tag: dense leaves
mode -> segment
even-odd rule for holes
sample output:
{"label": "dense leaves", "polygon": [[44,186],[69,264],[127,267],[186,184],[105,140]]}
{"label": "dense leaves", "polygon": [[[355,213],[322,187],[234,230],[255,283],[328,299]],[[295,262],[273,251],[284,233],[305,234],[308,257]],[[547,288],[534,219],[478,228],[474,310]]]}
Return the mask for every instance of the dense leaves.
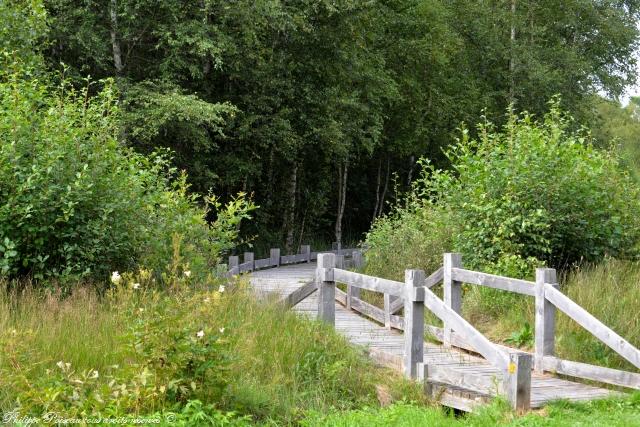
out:
{"label": "dense leaves", "polygon": [[69,64],[71,76],[116,77],[126,108],[122,137],[138,151],[149,152],[158,146],[169,147],[176,153],[175,165],[188,171],[193,190],[205,194],[211,189],[225,198],[239,191],[252,192],[261,208],[248,233],[258,234],[272,245],[286,236],[289,244],[339,223],[343,209],[346,232],[363,232],[396,193],[391,190],[394,171],[398,190],[404,191],[418,174],[415,159],[426,155],[438,166],[448,165],[440,149],[448,145],[461,121],[478,123],[482,108],[496,124],[504,124],[503,110],[512,102],[516,110],[542,114],[550,97],[559,92],[572,113],[580,119],[591,117],[593,94],[598,90],[617,96],[635,77],[634,51],[637,46],[638,1],[573,1],[569,2],[385,0],[369,2],[349,0],[241,1],[113,0],[109,1],[45,0],[49,15],[51,44],[45,52],[49,65]]}
{"label": "dense leaves", "polygon": [[405,206],[399,207],[394,214],[376,223],[367,240],[372,246],[373,260],[384,261],[398,250],[397,242],[404,241],[404,245],[421,253],[423,264],[446,243],[446,232],[451,233],[450,248],[462,252],[469,267],[516,276],[531,276],[534,267],[544,265],[562,268],[586,261],[599,261],[606,256],[633,257],[638,255],[640,236],[640,188],[624,169],[616,152],[597,149],[590,142],[590,135],[584,130],[572,131],[573,120],[560,110],[557,102],[553,102],[549,112],[540,121],[527,114],[509,114],[507,123],[500,129],[488,121],[478,125],[479,138],[471,138],[465,128],[458,142],[446,152],[453,166],[453,171],[436,170],[428,164]]}

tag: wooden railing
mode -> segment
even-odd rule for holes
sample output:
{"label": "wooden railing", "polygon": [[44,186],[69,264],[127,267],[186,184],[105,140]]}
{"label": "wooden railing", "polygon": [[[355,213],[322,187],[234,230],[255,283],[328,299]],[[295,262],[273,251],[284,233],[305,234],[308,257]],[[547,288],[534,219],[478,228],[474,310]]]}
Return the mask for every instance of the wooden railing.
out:
{"label": "wooden railing", "polygon": [[[335,254],[318,254],[316,278],[319,295],[318,319],[335,325],[335,300],[387,326],[404,330],[404,351],[403,368],[406,376],[424,380],[426,385],[430,381],[465,387],[488,394],[504,394],[515,409],[528,409],[530,405],[531,371],[539,372],[548,371],[574,377],[592,380],[619,386],[640,389],[640,374],[559,359],[554,356],[555,328],[555,312],[558,308],[635,366],[640,368],[640,351],[559,291],[555,269],[537,269],[535,282],[511,278],[463,269],[461,254],[444,254],[443,267],[427,277],[422,270],[406,270],[404,283],[348,271],[337,265]],[[461,316],[462,283],[489,287],[535,297],[535,349],[532,355],[491,342]],[[502,378],[490,378],[460,373],[446,367],[423,363],[424,335],[425,331],[441,340],[445,347],[460,347],[480,354],[502,373]],[[384,293],[384,310],[361,300],[355,288]],[[443,329],[424,324],[424,311],[425,307],[443,321]],[[443,281],[444,299],[437,297],[429,288]],[[345,283],[348,288],[346,293],[336,289],[336,283]],[[393,314],[404,308],[404,317]]]}
{"label": "wooden railing", "polygon": [[[270,256],[262,259],[255,259],[254,252],[244,252],[242,262],[240,264],[240,256],[235,255],[228,258],[227,271],[227,275],[231,276],[267,268],[274,268],[283,265],[302,263],[308,263],[317,259],[319,252],[313,252],[310,245],[301,245],[297,254],[281,256],[281,248],[270,248]],[[331,253],[336,255],[338,264],[343,267],[359,267],[362,262],[362,253],[359,249],[351,248],[343,249],[338,245],[334,243],[332,251],[326,251],[326,253]]]}

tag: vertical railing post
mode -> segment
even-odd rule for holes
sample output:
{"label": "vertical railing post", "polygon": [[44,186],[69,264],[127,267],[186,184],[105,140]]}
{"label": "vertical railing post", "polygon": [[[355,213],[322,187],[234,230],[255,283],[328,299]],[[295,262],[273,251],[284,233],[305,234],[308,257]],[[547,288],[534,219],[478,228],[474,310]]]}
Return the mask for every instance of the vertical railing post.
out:
{"label": "vertical railing post", "polygon": [[[461,283],[452,279],[452,268],[461,268],[462,266],[461,254],[457,253],[445,253],[444,256],[443,266],[444,274],[443,284],[444,290],[444,301],[447,306],[459,314],[461,313]],[[451,347],[452,343],[452,329],[449,327],[448,322],[444,321],[444,332],[443,343],[445,347]]]}
{"label": "vertical railing post", "polygon": [[300,253],[306,255],[306,261],[308,264],[311,260],[311,249],[310,245],[301,245],[300,249]]}
{"label": "vertical railing post", "polygon": [[271,265],[275,266],[279,266],[280,264],[280,249],[278,248],[273,248],[271,249],[270,250],[270,261]]}
{"label": "vertical railing post", "polygon": [[251,263],[251,265],[249,267],[249,271],[253,271],[255,266],[254,259],[254,253],[252,252],[244,252],[243,261],[243,263]]}
{"label": "vertical railing post", "polygon": [[337,268],[344,269],[345,256],[343,255],[336,255],[335,258],[335,267]]}
{"label": "vertical railing post", "polygon": [[539,373],[543,372],[543,358],[546,356],[553,356],[555,344],[555,306],[548,301],[545,296],[545,282],[557,288],[558,288],[556,270],[548,268],[538,268],[536,271],[535,294],[535,347],[534,370]]}
{"label": "vertical railing post", "polygon": [[334,270],[336,259],[333,253],[318,254],[318,260],[316,272],[316,278],[318,286],[318,319],[335,326],[335,291]]}
{"label": "vertical railing post", "polygon": [[396,297],[385,293],[384,296],[384,320],[385,326],[387,329],[391,329],[391,303],[396,302],[394,301],[398,298]]}
{"label": "vertical railing post", "polygon": [[530,409],[531,395],[531,384],[532,354],[515,352],[509,354],[509,362],[505,374],[504,389],[507,399],[510,403],[512,408],[517,411],[525,411]]}
{"label": "vertical railing post", "polygon": [[[351,309],[352,298],[360,298],[360,288],[358,287],[352,286],[348,284],[347,287],[347,304],[346,302],[347,309]],[[355,270],[360,269],[363,264],[362,252],[358,250],[352,252],[353,266]]]}
{"label": "vertical railing post", "polygon": [[405,270],[404,309],[404,372],[406,377],[415,379],[417,376],[418,363],[422,363],[424,358],[424,285],[425,275],[423,270]]}
{"label": "vertical railing post", "polygon": [[229,270],[231,270],[239,266],[239,256],[231,256],[230,255],[228,264]]}

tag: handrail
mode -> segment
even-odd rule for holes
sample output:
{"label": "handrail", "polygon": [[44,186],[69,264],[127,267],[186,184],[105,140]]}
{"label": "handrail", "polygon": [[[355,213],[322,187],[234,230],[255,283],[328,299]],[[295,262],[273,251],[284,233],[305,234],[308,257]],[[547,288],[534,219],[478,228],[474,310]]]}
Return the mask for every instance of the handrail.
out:
{"label": "handrail", "polygon": [[636,367],[640,368],[640,351],[626,340],[604,324],[572,300],[550,284],[545,283],[545,297],[549,301],[601,341],[617,353]]}

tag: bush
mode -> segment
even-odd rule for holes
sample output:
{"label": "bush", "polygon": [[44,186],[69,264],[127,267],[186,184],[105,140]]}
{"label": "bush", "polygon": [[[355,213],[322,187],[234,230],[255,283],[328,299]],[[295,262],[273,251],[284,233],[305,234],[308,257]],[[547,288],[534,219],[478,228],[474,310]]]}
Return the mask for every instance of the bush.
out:
{"label": "bush", "polygon": [[589,134],[584,130],[571,131],[574,121],[560,110],[558,103],[555,99],[543,120],[537,121],[527,114],[512,114],[501,132],[488,122],[478,126],[479,139],[470,139],[467,130],[458,142],[447,152],[456,174],[435,175],[440,181],[429,184],[436,190],[439,203],[446,205],[459,227],[455,239],[455,247],[463,253],[468,264],[476,268],[497,270],[507,274],[531,275],[533,266],[544,264],[561,268],[585,261],[593,263],[607,256],[628,257],[637,255],[639,236],[640,190],[623,169],[615,152],[595,149],[589,142]]}
{"label": "bush", "polygon": [[468,267],[518,277],[531,277],[534,267],[545,265],[562,268],[584,262],[595,262],[607,256],[634,258],[638,255],[640,232],[640,189],[620,165],[616,152],[595,149],[590,143],[588,132],[583,129],[571,130],[575,125],[554,100],[548,114],[540,121],[527,114],[510,114],[507,123],[501,131],[488,122],[478,125],[478,139],[472,139],[465,128],[461,138],[446,153],[453,166],[453,171],[437,171],[423,159],[423,173],[410,196],[412,209],[397,208],[396,213],[379,221],[367,238],[372,250],[368,260],[384,269],[391,259],[420,254],[424,266],[441,254],[429,254],[429,245],[440,252],[444,245],[430,245],[434,236],[445,240],[451,233],[451,248],[464,254],[464,262]]}
{"label": "bush", "polygon": [[140,262],[158,272],[166,268],[177,249],[190,261],[193,274],[203,276],[210,272],[222,251],[231,247],[237,235],[238,223],[253,207],[242,195],[225,208],[212,196],[204,201],[220,210],[217,222],[211,228],[206,221],[207,210],[197,206],[197,197],[187,193],[186,178],[170,167],[167,152],[145,158],[118,143],[119,127],[116,94],[110,81],[100,82],[105,86],[93,96],[89,96],[89,84],[79,92],[64,83],[54,88],[39,79],[22,79],[22,66],[13,63],[13,69],[0,75],[0,274],[11,277],[30,274],[37,278],[79,276],[105,278],[111,271],[131,268]]}

